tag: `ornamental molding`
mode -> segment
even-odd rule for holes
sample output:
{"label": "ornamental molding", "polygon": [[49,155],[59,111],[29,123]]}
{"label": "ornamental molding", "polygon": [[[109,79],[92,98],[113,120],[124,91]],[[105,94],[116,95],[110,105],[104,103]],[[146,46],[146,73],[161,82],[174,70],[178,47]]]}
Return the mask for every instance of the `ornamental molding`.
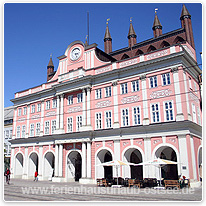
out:
{"label": "ornamental molding", "polygon": [[154,144],[158,144],[156,143],[160,142],[160,139],[156,139],[158,140],[154,140],[153,143]]}
{"label": "ornamental molding", "polygon": [[37,115],[33,115],[32,114],[31,119],[36,119],[40,118],[40,115],[38,114]]}
{"label": "ornamental molding", "polygon": [[97,107],[95,108],[102,108],[107,107],[111,105],[111,101],[110,100],[106,100],[106,101],[97,102],[95,106]]}
{"label": "ornamental molding", "polygon": [[19,117],[18,122],[23,122],[27,119],[25,117],[24,118],[20,118]]}
{"label": "ornamental molding", "polygon": [[68,109],[68,113],[73,113],[78,112],[82,110],[82,107],[80,106],[76,106],[78,107],[72,107]]}
{"label": "ornamental molding", "polygon": [[[56,112],[54,111],[49,111],[51,112],[47,112],[45,115],[45,117],[51,116],[55,116],[56,114]],[[39,116],[40,118],[40,115]]]}
{"label": "ornamental molding", "polygon": [[173,92],[169,89],[167,89],[163,90],[155,91],[150,94],[150,98],[152,99],[161,98],[167,96],[168,96]]}
{"label": "ornamental molding", "polygon": [[135,95],[136,96],[131,96],[122,98],[121,101],[123,104],[129,103],[136,102],[139,100],[139,96]]}
{"label": "ornamental molding", "polygon": [[174,143],[176,143],[176,138],[169,138],[168,140]]}

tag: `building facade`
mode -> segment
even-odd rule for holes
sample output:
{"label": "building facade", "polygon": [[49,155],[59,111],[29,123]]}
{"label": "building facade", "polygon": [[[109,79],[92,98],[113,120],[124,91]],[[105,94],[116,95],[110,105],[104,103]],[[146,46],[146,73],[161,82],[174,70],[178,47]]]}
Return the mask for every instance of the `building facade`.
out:
{"label": "building facade", "polygon": [[10,167],[11,148],[11,145],[10,140],[12,140],[12,136],[13,132],[12,133],[13,127],[13,110],[14,110],[13,106],[8,107],[4,108],[4,169],[7,169],[5,168]]}
{"label": "building facade", "polygon": [[[169,179],[176,179],[182,174],[195,183],[199,181],[199,166],[202,162],[202,120],[200,102],[199,78],[201,71],[197,65],[194,41],[192,31],[191,16],[183,4],[181,16],[181,28],[162,35],[162,26],[156,13],[154,18],[153,31],[154,37],[145,41],[137,43],[136,34],[131,21],[129,26],[128,41],[128,47],[112,52],[112,38],[107,24],[104,40],[105,51],[100,50],[96,44],[89,44],[74,40],[67,48],[64,54],[59,57],[59,65],[55,72],[51,57],[47,69],[47,82],[39,86],[15,93],[15,97],[12,101],[14,105],[14,116],[11,164],[12,178],[33,178],[34,172],[38,170],[39,180],[66,181],[79,181],[83,183],[94,183],[97,178],[110,178],[116,176],[116,171],[111,167],[104,167],[98,164],[113,160],[121,160],[127,162],[139,163],[158,157],[179,162],[174,166],[165,166],[162,171],[163,177]],[[148,177],[158,177],[159,173],[155,168],[147,166],[126,166],[119,169],[119,174],[123,177],[142,179]]]}

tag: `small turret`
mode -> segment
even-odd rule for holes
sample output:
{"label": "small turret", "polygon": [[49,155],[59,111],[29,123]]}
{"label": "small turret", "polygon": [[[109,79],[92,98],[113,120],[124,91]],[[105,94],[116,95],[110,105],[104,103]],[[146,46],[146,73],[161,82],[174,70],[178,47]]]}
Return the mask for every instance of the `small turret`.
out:
{"label": "small turret", "polygon": [[134,30],[132,23],[132,19],[130,17],[130,25],[128,35],[128,39],[129,47],[133,47],[136,43],[136,38],[137,36]]}
{"label": "small turret", "polygon": [[104,50],[106,54],[107,52],[107,54],[112,52],[112,39],[109,31],[108,22],[110,19],[107,19],[107,25],[104,38]]}
{"label": "small turret", "polygon": [[162,35],[162,26],[157,15],[156,10],[155,11],[155,16],[153,25],[152,29],[153,29],[154,38],[156,38],[161,35]]}
{"label": "small turret", "polygon": [[54,67],[52,59],[52,55],[50,55],[50,59],[47,67],[47,82],[54,76],[55,72],[54,71]]}

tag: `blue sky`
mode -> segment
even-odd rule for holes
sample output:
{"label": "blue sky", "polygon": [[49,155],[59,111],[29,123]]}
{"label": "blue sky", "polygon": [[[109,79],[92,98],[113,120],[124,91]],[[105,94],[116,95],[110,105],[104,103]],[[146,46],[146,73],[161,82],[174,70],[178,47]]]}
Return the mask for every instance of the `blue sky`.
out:
{"label": "blue sky", "polygon": [[[47,67],[51,52],[56,71],[58,65],[58,61],[57,57],[61,56],[65,51],[68,45],[75,40],[80,40],[84,42],[87,34],[87,12],[89,12],[90,37],[89,38],[89,43],[97,43],[99,48],[104,50],[104,44],[103,40],[105,31],[107,18],[110,18],[109,27],[112,38],[112,43],[113,51],[128,46],[127,34],[129,29],[130,17],[133,17],[133,26],[137,35],[137,43],[148,39],[153,38],[153,34],[152,27],[154,19],[154,10],[158,7],[158,16],[163,28],[164,33],[181,28],[180,17],[182,4],[174,3],[100,3],[35,3],[6,3],[4,6],[4,108],[14,104],[9,100],[14,98],[14,93],[26,89],[45,83],[46,79]],[[201,65],[201,58],[199,53],[202,52],[202,5],[199,3],[185,3],[186,6],[192,17],[192,24],[197,56],[197,62]]]}

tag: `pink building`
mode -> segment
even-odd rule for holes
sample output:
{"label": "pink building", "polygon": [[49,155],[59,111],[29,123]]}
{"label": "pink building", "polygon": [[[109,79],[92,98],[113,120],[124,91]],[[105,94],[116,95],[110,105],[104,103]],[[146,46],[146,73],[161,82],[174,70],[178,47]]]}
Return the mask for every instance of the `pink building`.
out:
{"label": "pink building", "polygon": [[[55,72],[51,57],[47,69],[47,82],[39,86],[15,93],[15,97],[12,101],[14,105],[14,117],[12,146],[11,165],[12,178],[32,179],[37,169],[40,180],[65,181],[79,181],[83,183],[95,183],[97,178],[110,178],[116,176],[116,171],[111,167],[104,167],[98,164],[112,160],[120,160],[127,162],[140,163],[157,157],[179,162],[174,166],[167,166],[162,169],[162,176],[167,179],[177,179],[180,174],[190,178],[192,185],[197,185],[199,179],[199,167],[202,162],[202,120],[200,102],[199,78],[201,71],[197,64],[191,21],[191,16],[183,4],[181,16],[181,28],[162,35],[162,27],[156,13],[153,26],[154,37],[143,42],[137,43],[135,32],[131,21],[129,27],[128,40],[129,46],[116,51],[112,51],[112,39],[107,25],[104,39],[105,45],[105,52],[99,49],[96,44],[89,45],[80,41],[72,42],[67,48],[64,54],[58,58],[60,62]],[[147,166],[134,167],[130,166],[119,168],[119,174],[123,177],[142,179],[148,177],[154,177],[159,178],[159,172],[155,168]]]}

